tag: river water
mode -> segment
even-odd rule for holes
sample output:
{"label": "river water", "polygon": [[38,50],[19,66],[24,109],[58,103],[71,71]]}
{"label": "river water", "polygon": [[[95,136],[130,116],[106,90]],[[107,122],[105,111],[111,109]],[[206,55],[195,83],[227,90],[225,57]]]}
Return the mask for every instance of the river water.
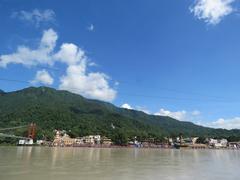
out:
{"label": "river water", "polygon": [[240,180],[240,150],[197,150],[143,149],[108,149],[86,148],[59,148],[37,147],[0,147],[0,180],[88,180],[144,180],[216,180]]}

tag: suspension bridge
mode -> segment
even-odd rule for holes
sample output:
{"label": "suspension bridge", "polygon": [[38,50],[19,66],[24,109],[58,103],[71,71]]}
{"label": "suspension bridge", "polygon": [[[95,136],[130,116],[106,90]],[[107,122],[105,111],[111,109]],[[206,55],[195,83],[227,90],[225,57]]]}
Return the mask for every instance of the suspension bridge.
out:
{"label": "suspension bridge", "polygon": [[[35,139],[36,133],[36,124],[34,123],[30,123],[32,124],[26,125],[13,127],[5,128],[0,128],[0,137],[6,137],[10,138],[21,139],[28,140]],[[7,134],[2,132],[6,131],[19,129],[23,129],[21,128],[28,128],[28,135],[27,137],[12,135],[14,134]]]}

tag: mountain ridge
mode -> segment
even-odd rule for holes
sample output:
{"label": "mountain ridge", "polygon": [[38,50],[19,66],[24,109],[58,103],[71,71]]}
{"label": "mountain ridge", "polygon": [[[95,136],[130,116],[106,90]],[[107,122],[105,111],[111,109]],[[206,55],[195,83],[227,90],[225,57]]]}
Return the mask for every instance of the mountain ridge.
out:
{"label": "mountain ridge", "polygon": [[[76,94],[63,90],[57,90],[53,88],[45,87],[29,87],[24,89],[5,93],[0,96],[0,127],[12,127],[27,124],[33,121],[37,123],[38,129],[38,138],[47,137],[51,139],[52,138],[54,129],[61,129],[70,130],[69,132],[71,136],[81,136],[91,134],[100,134],[115,139],[120,135],[129,138],[136,136],[142,138],[154,137],[155,138],[160,139],[166,136],[176,136],[181,133],[185,136],[219,137],[227,138],[232,136],[236,137],[240,137],[240,130],[215,129],[196,125],[190,122],[179,121],[171,117],[150,115],[140,111],[126,109],[117,107],[110,103],[97,100],[88,99]],[[14,133],[23,136],[26,131],[20,130]]]}

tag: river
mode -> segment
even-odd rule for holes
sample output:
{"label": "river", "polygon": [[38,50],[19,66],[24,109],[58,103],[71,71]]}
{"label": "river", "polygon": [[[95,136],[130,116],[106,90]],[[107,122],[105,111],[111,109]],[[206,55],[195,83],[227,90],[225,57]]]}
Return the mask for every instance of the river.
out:
{"label": "river", "polygon": [[88,180],[144,180],[212,180],[216,179],[221,180],[236,180],[240,179],[240,151],[236,150],[197,150],[145,149],[116,149],[78,148],[59,148],[37,147],[0,147],[0,180]]}

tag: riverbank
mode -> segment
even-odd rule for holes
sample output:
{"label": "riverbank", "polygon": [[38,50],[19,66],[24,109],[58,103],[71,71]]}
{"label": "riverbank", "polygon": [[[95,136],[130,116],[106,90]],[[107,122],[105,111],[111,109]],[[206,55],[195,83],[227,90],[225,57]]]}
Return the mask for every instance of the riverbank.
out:
{"label": "riverbank", "polygon": [[[39,147],[43,147],[60,148],[90,148],[107,149],[200,149],[217,150],[240,150],[240,148],[224,147],[226,148],[215,148],[210,146],[204,145],[206,146],[198,145],[193,145],[185,146],[177,148],[176,147],[176,146],[163,145],[159,145],[144,147],[142,145],[142,147],[130,145],[121,146],[119,145],[113,145],[109,146],[99,145],[83,145],[79,146],[38,146]],[[38,145],[34,145],[36,146]]]}

